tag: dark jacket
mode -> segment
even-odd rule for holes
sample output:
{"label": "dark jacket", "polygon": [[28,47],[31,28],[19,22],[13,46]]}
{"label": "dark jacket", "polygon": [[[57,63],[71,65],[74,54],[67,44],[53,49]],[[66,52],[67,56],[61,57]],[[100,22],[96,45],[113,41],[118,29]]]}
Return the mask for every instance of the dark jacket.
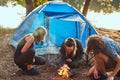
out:
{"label": "dark jacket", "polygon": [[[73,63],[75,61],[76,62],[80,60],[81,60],[83,54],[83,50],[81,42],[77,39],[75,39],[76,44],[76,48],[75,55],[66,55],[65,47],[64,42],[63,42],[61,46],[60,51],[62,62],[62,63],[66,63],[66,59],[69,58],[73,59],[72,60]],[[72,52],[72,54],[73,54],[73,53]]]}

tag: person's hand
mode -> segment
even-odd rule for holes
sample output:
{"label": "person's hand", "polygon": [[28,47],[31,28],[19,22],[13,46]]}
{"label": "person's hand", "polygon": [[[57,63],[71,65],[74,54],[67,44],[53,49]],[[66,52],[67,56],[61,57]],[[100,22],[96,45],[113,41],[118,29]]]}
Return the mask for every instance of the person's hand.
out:
{"label": "person's hand", "polygon": [[72,62],[72,59],[69,58],[65,60],[68,62]]}
{"label": "person's hand", "polygon": [[95,66],[91,67],[87,73],[88,77],[89,76],[93,74],[95,69],[94,67]]}
{"label": "person's hand", "polygon": [[114,77],[113,76],[109,76],[107,80],[114,80]]}
{"label": "person's hand", "polygon": [[35,62],[35,58],[33,58],[33,64]]}
{"label": "person's hand", "polygon": [[99,78],[98,73],[98,72],[95,68],[94,73],[94,78],[97,79]]}

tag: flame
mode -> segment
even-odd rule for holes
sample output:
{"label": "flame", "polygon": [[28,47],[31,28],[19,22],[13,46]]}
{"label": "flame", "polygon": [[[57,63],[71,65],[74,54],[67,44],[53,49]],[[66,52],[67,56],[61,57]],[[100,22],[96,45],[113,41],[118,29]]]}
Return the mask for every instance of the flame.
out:
{"label": "flame", "polygon": [[65,64],[59,69],[58,70],[58,74],[61,76],[66,77],[64,78],[69,78],[71,75],[70,69],[67,64]]}

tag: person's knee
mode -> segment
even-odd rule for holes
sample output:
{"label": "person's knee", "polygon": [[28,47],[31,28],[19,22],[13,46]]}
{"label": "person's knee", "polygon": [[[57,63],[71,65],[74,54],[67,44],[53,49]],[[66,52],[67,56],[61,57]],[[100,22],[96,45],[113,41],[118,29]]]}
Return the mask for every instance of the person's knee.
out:
{"label": "person's knee", "polygon": [[102,73],[104,74],[106,70],[105,71],[106,60],[107,56],[106,58],[104,55],[97,55],[95,58],[96,69]]}
{"label": "person's knee", "polygon": [[95,67],[93,65],[89,70],[87,74],[88,76],[93,74],[95,69]]}
{"label": "person's knee", "polygon": [[[107,57],[103,55],[96,55],[95,58],[95,63],[99,65],[102,65],[106,63],[107,62],[106,58],[107,60]],[[99,66],[98,65],[98,67],[99,67]]]}
{"label": "person's knee", "polygon": [[106,63],[108,62],[109,58],[108,56],[101,53],[95,56],[95,60],[100,61],[98,62],[103,61]]}
{"label": "person's knee", "polygon": [[46,63],[46,59],[42,57],[36,56],[35,57],[35,63],[33,64],[38,65],[44,65]]}

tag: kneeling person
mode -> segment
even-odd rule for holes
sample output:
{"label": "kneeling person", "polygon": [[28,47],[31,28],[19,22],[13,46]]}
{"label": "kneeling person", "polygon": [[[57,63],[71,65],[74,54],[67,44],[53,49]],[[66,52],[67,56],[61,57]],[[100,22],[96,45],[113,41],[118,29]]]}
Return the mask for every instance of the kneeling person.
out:
{"label": "kneeling person", "polygon": [[47,33],[47,30],[43,27],[38,27],[33,34],[28,34],[23,37],[19,43],[15,52],[14,57],[14,61],[16,65],[24,71],[27,72],[28,75],[37,75],[40,73],[34,69],[33,66],[34,65],[41,65],[45,64],[46,60],[45,59],[41,57],[35,56],[35,51],[33,45],[34,43],[38,44],[40,42],[44,43],[42,42],[44,42],[44,38]]}
{"label": "kneeling person", "polygon": [[61,57],[61,63],[60,63],[62,67],[64,65],[62,64],[66,64],[71,68],[78,68],[79,67],[79,63],[81,59],[83,54],[83,50],[81,42],[77,39],[71,38],[69,38],[65,40],[62,45],[60,49]]}
{"label": "kneeling person", "polygon": [[[117,76],[115,75],[120,76],[120,48],[116,42],[110,38],[106,36],[94,35],[93,35],[89,37],[87,41],[87,46],[86,53],[89,55],[93,54],[94,56],[94,63],[93,68],[92,66],[88,72],[88,75],[93,75],[95,79],[96,80],[104,80],[104,78],[106,78],[108,79],[106,80],[114,80],[114,77]],[[108,71],[112,71],[112,73],[107,77],[109,78],[107,78],[106,73]]]}

